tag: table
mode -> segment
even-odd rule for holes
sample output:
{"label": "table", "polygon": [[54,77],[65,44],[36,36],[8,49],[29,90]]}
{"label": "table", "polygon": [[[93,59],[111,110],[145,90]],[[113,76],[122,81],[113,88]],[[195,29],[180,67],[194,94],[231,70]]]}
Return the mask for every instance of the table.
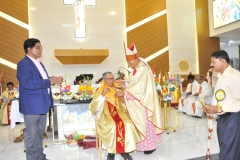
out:
{"label": "table", "polygon": [[[11,122],[10,123],[10,127],[11,131],[16,125],[16,122],[24,122],[23,113],[22,115],[19,111],[19,101],[17,100],[13,100],[11,105],[10,118]],[[49,120],[47,117],[47,125],[49,125]]]}
{"label": "table", "polygon": [[12,101],[12,102],[10,114],[11,123],[10,125],[10,129],[13,129],[15,127],[15,123],[18,122],[24,122],[23,116],[19,111],[19,101],[17,100],[16,100]]}
{"label": "table", "polygon": [[95,118],[92,114],[88,109],[88,107],[89,103],[82,103],[76,100],[72,100],[72,102],[67,104],[62,104],[58,101],[54,101],[53,123],[53,129],[52,127],[53,135],[53,143],[56,144],[60,144],[65,143],[66,139],[65,140],[64,134],[70,134],[74,132],[76,132],[80,134],[89,135],[94,135],[95,137]]}

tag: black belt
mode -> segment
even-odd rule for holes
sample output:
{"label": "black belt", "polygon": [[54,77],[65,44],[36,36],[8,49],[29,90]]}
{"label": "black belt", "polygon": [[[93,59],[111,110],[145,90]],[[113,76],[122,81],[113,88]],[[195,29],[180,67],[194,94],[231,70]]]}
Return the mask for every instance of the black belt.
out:
{"label": "black belt", "polygon": [[219,118],[223,118],[233,114],[235,114],[235,112],[227,112],[221,115],[218,115]]}

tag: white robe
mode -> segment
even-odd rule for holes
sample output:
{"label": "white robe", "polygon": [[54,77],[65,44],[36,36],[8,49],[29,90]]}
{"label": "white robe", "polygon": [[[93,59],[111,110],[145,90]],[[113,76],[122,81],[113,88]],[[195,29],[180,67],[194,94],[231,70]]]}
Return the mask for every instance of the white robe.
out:
{"label": "white robe", "polygon": [[[209,75],[209,70],[207,73],[207,77],[206,78],[208,83],[211,87],[212,91],[214,91],[214,88],[216,84],[218,79],[217,75],[220,73],[218,72],[213,71],[211,78]],[[211,79],[212,77],[212,84],[210,84]]]}
{"label": "white robe", "polygon": [[[206,103],[206,104],[210,104],[212,95],[212,90],[209,84],[205,81],[203,81],[199,86],[198,90],[198,94],[200,90],[200,87],[202,87],[201,94],[200,92],[199,96],[192,96],[188,98],[187,110],[187,114],[202,117],[202,114],[203,112],[201,103],[198,101],[199,99]],[[194,110],[193,108],[195,108],[195,112]]]}
{"label": "white robe", "polygon": [[[199,85],[197,81],[195,80],[194,79],[193,83],[189,83],[187,86],[187,89],[186,90],[182,95],[179,100],[178,109],[179,112],[185,112],[186,114],[187,110],[188,99],[189,95],[187,98],[185,94],[189,92],[191,92],[191,84],[192,86],[192,93],[194,93],[198,92],[198,87]],[[184,101],[184,105],[182,105],[182,100]]]}

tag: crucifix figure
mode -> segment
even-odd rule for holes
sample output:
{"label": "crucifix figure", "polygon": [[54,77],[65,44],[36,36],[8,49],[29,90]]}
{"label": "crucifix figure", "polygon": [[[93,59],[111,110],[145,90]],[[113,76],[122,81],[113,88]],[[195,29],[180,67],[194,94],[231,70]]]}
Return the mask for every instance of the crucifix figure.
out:
{"label": "crucifix figure", "polygon": [[85,6],[87,5],[91,6],[95,6],[96,4],[96,0],[64,0],[64,4],[74,5],[74,9],[75,23],[75,37],[78,38],[85,38],[86,36],[86,32],[85,15]]}

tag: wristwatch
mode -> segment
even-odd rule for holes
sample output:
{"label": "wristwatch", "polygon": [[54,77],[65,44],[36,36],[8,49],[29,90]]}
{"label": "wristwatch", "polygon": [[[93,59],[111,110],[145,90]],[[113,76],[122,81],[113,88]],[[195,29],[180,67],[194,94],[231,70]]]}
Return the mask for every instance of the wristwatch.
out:
{"label": "wristwatch", "polygon": [[218,113],[219,113],[223,112],[222,107],[223,106],[219,106],[218,109]]}

